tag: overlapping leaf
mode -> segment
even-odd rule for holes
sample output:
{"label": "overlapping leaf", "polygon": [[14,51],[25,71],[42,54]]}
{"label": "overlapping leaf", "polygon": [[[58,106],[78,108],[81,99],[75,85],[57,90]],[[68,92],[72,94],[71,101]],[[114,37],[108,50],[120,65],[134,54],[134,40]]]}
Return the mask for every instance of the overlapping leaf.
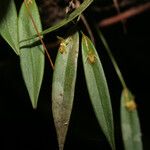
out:
{"label": "overlapping leaf", "polygon": [[[36,108],[40,89],[42,81],[44,69],[44,53],[43,49],[41,45],[39,45],[40,43],[34,41],[36,40],[31,40],[31,41],[22,42],[20,46],[20,56],[21,68],[24,80],[30,97],[33,107],[34,108]],[[33,35],[36,34],[35,30],[31,21],[31,19],[26,8],[25,4],[23,4],[20,11],[19,16],[19,40],[21,40]],[[42,31],[41,24],[38,11],[37,6],[34,0],[32,0],[32,3],[28,5],[28,6],[35,21],[37,27],[39,31]]]}
{"label": "overlapping leaf", "polygon": [[77,69],[77,64],[79,45],[79,35],[80,34],[76,33],[61,42],[60,46],[56,60],[54,73],[53,77],[52,92],[52,108],[54,120],[55,125],[57,133],[59,148],[61,150],[63,150],[65,140],[69,123],[69,121],[72,109],[74,94],[75,84]]}
{"label": "overlapping leaf", "polygon": [[[94,0],[84,0],[84,2],[78,7],[80,8],[78,8],[70,14],[67,15],[69,16],[65,16],[67,17],[55,25],[47,29],[42,32],[41,31],[41,35],[44,35],[53,31],[65,25],[74,19],[82,13],[93,1]],[[31,38],[24,39],[23,42],[25,40],[29,40],[34,38],[38,36],[39,35],[33,35],[35,36],[30,36]]]}
{"label": "overlapping leaf", "polygon": [[113,150],[114,148],[115,150],[114,135],[114,130],[113,121],[112,110],[111,106],[110,97],[106,81],[102,66],[98,55],[94,46],[87,36],[86,37],[83,33],[82,40],[82,54],[84,70],[87,84],[88,90],[90,97],[94,110],[95,114],[103,132],[104,132],[105,135]]}
{"label": "overlapping leaf", "polygon": [[14,1],[15,0],[1,0],[0,3],[0,35],[2,35],[2,36],[12,48],[17,55],[19,54],[18,33],[18,23],[16,7]]}
{"label": "overlapping leaf", "polygon": [[128,89],[124,89],[122,93],[121,100],[121,123],[122,131],[123,141],[125,149],[126,150],[142,150],[142,143],[141,136],[140,125],[136,108],[136,104],[135,103],[134,98]]}

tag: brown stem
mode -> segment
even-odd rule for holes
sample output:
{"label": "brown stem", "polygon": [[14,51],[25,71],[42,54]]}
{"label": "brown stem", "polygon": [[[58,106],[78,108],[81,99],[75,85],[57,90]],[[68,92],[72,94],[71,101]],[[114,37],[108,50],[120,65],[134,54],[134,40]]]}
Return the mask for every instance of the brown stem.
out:
{"label": "brown stem", "polygon": [[107,18],[101,21],[99,24],[100,27],[105,27],[119,22],[125,19],[127,19],[143,12],[149,9],[150,9],[150,2],[148,2],[144,4],[136,7],[133,7],[124,12],[121,13],[115,16],[113,16],[109,18]]}
{"label": "brown stem", "polygon": [[29,15],[33,24],[34,28],[37,33],[39,38],[44,50],[45,50],[47,56],[51,66],[54,71],[54,66],[50,55],[47,49],[45,44],[42,39],[40,32],[39,32],[35,22],[29,8],[27,2],[26,4],[26,0],[24,0],[25,5],[27,9]]}
{"label": "brown stem", "polygon": [[[108,11],[115,8],[114,2],[113,4],[106,6],[101,7],[97,6],[94,7],[93,10],[100,13],[100,12],[104,11]],[[119,3],[118,2],[119,8],[128,7],[134,4],[136,4],[137,0],[131,0],[127,1],[129,0],[125,1],[127,0],[123,1]]]}
{"label": "brown stem", "polygon": [[[113,0],[113,2],[118,14],[122,13],[120,11],[120,10],[118,2],[118,0]],[[122,23],[124,32],[126,33],[126,31],[125,20],[122,19],[121,21]]]}

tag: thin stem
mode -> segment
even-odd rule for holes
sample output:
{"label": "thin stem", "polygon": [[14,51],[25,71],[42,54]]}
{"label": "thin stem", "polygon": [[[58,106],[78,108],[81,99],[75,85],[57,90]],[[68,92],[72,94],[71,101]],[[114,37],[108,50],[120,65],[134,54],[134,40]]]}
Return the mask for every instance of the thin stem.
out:
{"label": "thin stem", "polygon": [[95,40],[93,34],[89,25],[86,19],[82,13],[81,16],[80,16],[82,21],[85,26],[87,31],[88,31],[90,37],[94,45],[95,45]]}
{"label": "thin stem", "polygon": [[126,83],[125,82],[122,74],[116,61],[106,41],[106,40],[100,30],[96,27],[97,32],[100,38],[101,39],[107,53],[114,67],[119,79],[121,83],[123,88],[126,89],[127,87]]}
{"label": "thin stem", "polygon": [[[97,12],[99,13],[104,11],[108,11],[115,8],[114,3],[113,4],[102,7],[96,6],[93,8],[92,9]],[[133,5],[134,4],[135,5],[138,0],[134,0],[128,1],[129,0],[125,1],[127,0],[119,2],[118,6],[119,4],[119,8],[129,7]]]}
{"label": "thin stem", "polygon": [[35,30],[36,31],[42,45],[44,50],[45,50],[47,56],[51,66],[54,71],[54,66],[50,55],[47,49],[45,44],[42,39],[40,32],[39,32],[35,22],[29,8],[27,3],[26,0],[24,0],[25,5],[27,9],[28,13],[30,17]]}
{"label": "thin stem", "polygon": [[[113,2],[118,14],[122,13],[120,11],[120,10],[118,2],[118,0],[113,0]],[[122,19],[121,21],[123,26],[124,33],[126,33],[127,32],[125,24],[125,20]]]}
{"label": "thin stem", "polygon": [[121,21],[122,20],[124,20],[139,14],[145,11],[150,9],[150,2],[147,2],[139,6],[135,6],[125,11],[120,13],[120,14],[104,19],[99,22],[99,27],[104,27],[112,25],[117,23]]}

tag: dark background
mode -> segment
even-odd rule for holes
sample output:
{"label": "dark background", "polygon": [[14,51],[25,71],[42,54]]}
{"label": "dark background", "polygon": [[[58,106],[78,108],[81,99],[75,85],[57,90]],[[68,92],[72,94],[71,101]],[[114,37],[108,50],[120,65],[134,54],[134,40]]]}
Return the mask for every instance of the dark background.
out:
{"label": "dark background", "polygon": [[[19,150],[47,150],[51,149],[54,150],[58,149],[57,144],[56,137],[51,110],[51,92],[52,70],[47,59],[46,60],[46,65],[44,77],[37,110],[33,110],[28,95],[21,73],[19,63],[19,59],[5,41],[0,36],[0,150],[6,150],[10,149]],[[122,73],[129,88],[135,96],[136,98],[141,125],[144,150],[150,150],[150,131],[149,129],[150,125],[149,121],[150,105],[149,95],[150,75],[149,71],[150,61],[149,57],[150,45],[150,11],[147,11],[139,15],[131,18],[126,21],[126,25],[127,33],[124,33],[122,24],[120,23],[101,29],[104,34],[111,49],[118,63]],[[110,148],[95,118],[87,92],[81,58],[81,54],[79,55],[78,72],[76,86],[74,106],[71,119],[71,123],[67,137],[65,148],[69,150],[82,149],[92,149],[96,150],[103,149],[109,150]],[[95,30],[93,29],[96,39],[97,50],[100,56],[106,76],[111,96],[114,114],[116,143],[118,150],[123,150],[120,127],[120,116],[119,112],[120,102],[120,97],[122,88],[112,65],[106,53],[102,44],[97,37]],[[96,22],[115,13],[115,10],[99,13],[93,12],[91,7],[85,12],[85,16],[89,16],[87,20],[91,23],[94,17]],[[56,52],[51,52],[54,58],[55,56]],[[79,26],[83,27],[82,23],[79,23]],[[91,28],[92,24],[90,24]]]}

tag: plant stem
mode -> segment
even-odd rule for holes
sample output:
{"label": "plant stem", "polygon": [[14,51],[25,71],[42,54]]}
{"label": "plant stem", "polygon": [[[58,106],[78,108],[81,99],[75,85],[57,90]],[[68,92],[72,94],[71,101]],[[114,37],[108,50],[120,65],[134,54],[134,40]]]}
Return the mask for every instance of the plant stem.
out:
{"label": "plant stem", "polygon": [[123,88],[126,89],[127,87],[126,83],[125,82],[122,74],[116,61],[110,49],[108,44],[107,44],[106,40],[103,35],[101,31],[96,27],[96,28],[98,35],[100,38],[102,42],[109,57],[114,67],[120,81]]}
{"label": "plant stem", "polygon": [[147,2],[138,6],[135,6],[125,11],[120,13],[120,14],[113,16],[110,17],[102,20],[99,22],[99,27],[104,27],[112,25],[117,23],[121,21],[122,20],[124,20],[130,18],[143,12],[150,9],[150,2]]}
{"label": "plant stem", "polygon": [[36,31],[42,45],[44,50],[45,50],[47,56],[51,66],[54,71],[54,66],[50,55],[47,49],[45,44],[42,39],[40,32],[39,32],[33,17],[31,13],[27,3],[26,0],[24,0],[25,5],[27,9],[29,15],[33,24],[33,26],[35,30]]}
{"label": "plant stem", "polygon": [[82,13],[81,16],[80,16],[82,21],[85,26],[87,31],[88,31],[90,37],[94,45],[95,45],[95,40],[93,34],[89,25],[86,19]]}
{"label": "plant stem", "polygon": [[[120,11],[120,10],[118,2],[118,0],[113,0],[113,2],[118,14],[122,13]],[[125,20],[122,19],[121,21],[123,26],[124,33],[126,33],[127,32],[125,24]]]}

